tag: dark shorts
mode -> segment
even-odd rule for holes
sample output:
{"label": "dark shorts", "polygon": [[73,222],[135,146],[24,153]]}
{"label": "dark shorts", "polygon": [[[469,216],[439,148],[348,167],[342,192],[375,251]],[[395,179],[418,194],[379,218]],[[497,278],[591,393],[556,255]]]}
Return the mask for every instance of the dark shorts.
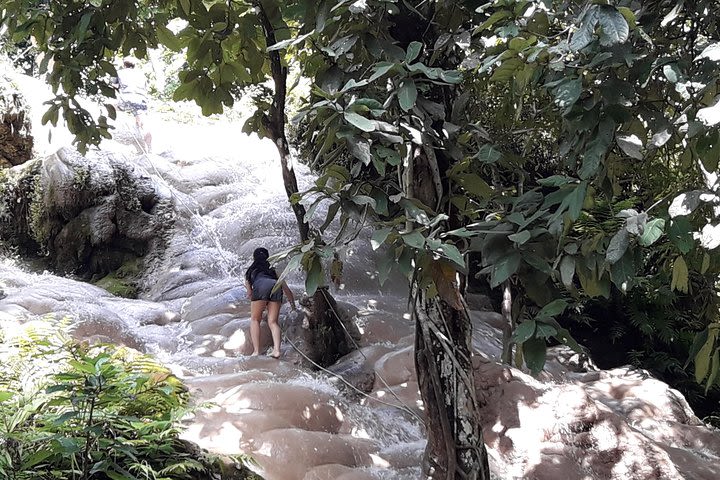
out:
{"label": "dark shorts", "polygon": [[278,288],[274,293],[272,291],[276,284],[276,280],[263,276],[259,276],[252,285],[252,296],[251,301],[258,301],[260,300],[276,302],[282,302],[283,296],[282,288]]}

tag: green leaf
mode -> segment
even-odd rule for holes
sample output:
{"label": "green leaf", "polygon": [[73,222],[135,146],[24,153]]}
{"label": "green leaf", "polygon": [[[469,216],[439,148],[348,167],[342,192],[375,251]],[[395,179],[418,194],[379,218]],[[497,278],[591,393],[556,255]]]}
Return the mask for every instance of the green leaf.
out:
{"label": "green leaf", "polygon": [[637,26],[635,13],[630,9],[626,7],[617,7],[617,9],[623,16],[627,22],[630,28],[633,29]]}
{"label": "green leaf", "polygon": [[543,322],[539,321],[538,320],[535,336],[539,338],[549,338],[554,336],[558,333],[557,329],[553,326]]}
{"label": "green leaf", "polygon": [[621,135],[617,136],[616,140],[618,145],[624,153],[632,158],[639,160],[643,159],[642,147],[643,148],[642,142],[637,136],[633,134],[634,135]]}
{"label": "green leaf", "polygon": [[695,357],[695,377],[697,382],[700,383],[707,377],[709,371],[711,359],[711,355],[713,351],[718,334],[718,329],[709,329],[707,340],[700,349]]}
{"label": "green leaf", "polygon": [[402,82],[398,92],[398,97],[399,103],[401,108],[406,112],[412,109],[415,105],[417,98],[417,91],[416,86],[414,80],[410,79],[407,79]]}
{"label": "green leaf", "polygon": [[373,250],[377,250],[385,241],[390,233],[393,229],[388,227],[386,228],[382,228],[375,230],[370,238],[370,244]]}
{"label": "green leaf", "polygon": [[76,36],[78,40],[78,42],[82,42],[85,38],[89,24],[92,19],[92,14],[89,12],[83,15],[79,23],[77,32]]}
{"label": "green leaf", "polygon": [[546,260],[540,256],[528,251],[523,251],[523,261],[537,270],[549,276],[553,275],[552,274],[552,269],[547,260]]}
{"label": "green leaf", "polygon": [[659,239],[663,232],[665,224],[665,220],[661,218],[657,218],[648,222],[645,226],[643,233],[639,238],[639,243],[643,246],[647,247],[653,244]]}
{"label": "green leaf", "polygon": [[182,9],[185,14],[185,15],[189,15],[191,13],[191,9],[190,0],[179,0]]}
{"label": "green leaf", "polygon": [[303,256],[302,254],[297,254],[292,257],[278,278],[276,285],[278,288],[282,286],[282,282],[286,279],[289,274],[295,271],[300,267]]}
{"label": "green leaf", "polygon": [[720,42],[716,42],[718,43],[713,43],[706,47],[701,53],[695,60],[696,61],[704,58],[716,62],[720,62]]}
{"label": "green leaf", "polygon": [[368,119],[362,116],[357,113],[349,111],[345,111],[343,115],[346,121],[357,128],[363,131],[367,132],[371,132],[375,130],[377,125],[375,121]]}
{"label": "green leaf", "polygon": [[703,259],[700,272],[703,275],[707,272],[710,266],[710,257],[706,251],[703,255]]}
{"label": "green leaf", "polygon": [[705,395],[714,384],[720,370],[720,348],[717,348],[713,356],[710,369],[710,373],[707,380],[706,384]]}
{"label": "green leaf", "polygon": [[466,268],[466,265],[464,257],[457,248],[457,247],[451,244],[447,243],[443,243],[437,250],[441,254],[462,268]]}
{"label": "green leaf", "polygon": [[163,25],[156,25],[156,34],[159,42],[170,50],[175,52],[179,52],[182,48],[181,44],[179,40],[172,31]]}
{"label": "green leaf", "polygon": [[687,265],[683,257],[678,255],[673,265],[672,273],[671,290],[676,290],[684,293],[688,293],[689,287],[688,283],[689,277],[689,273]]}
{"label": "green leaf", "polygon": [[524,230],[517,233],[508,236],[508,239],[518,244],[519,245],[521,245],[527,242],[532,236],[529,230]]}
{"label": "green leaf", "polygon": [[614,6],[608,5],[600,5],[598,15],[598,23],[601,29],[600,38],[600,43],[604,46],[611,46],[619,43],[623,43],[627,41],[629,34],[629,27],[625,18]]}
{"label": "green leaf", "polygon": [[351,197],[350,196],[350,200],[357,205],[362,206],[368,206],[374,210],[376,208],[376,204],[375,200],[371,197],[366,195],[355,195]]}
{"label": "green leaf", "polygon": [[630,233],[623,227],[613,236],[607,249],[606,254],[606,259],[608,263],[612,265],[622,258],[630,244]]}
{"label": "green leaf", "polygon": [[389,72],[396,65],[393,63],[384,62],[376,64],[374,68],[374,73],[369,77],[368,82],[372,82],[383,76]]}
{"label": "green leaf", "polygon": [[534,336],[536,328],[536,324],[535,320],[528,320],[519,324],[515,329],[512,335],[511,340],[517,344],[521,344],[525,342]]}
{"label": "green leaf", "polygon": [[561,108],[567,108],[573,105],[579,98],[582,91],[582,79],[580,78],[566,80],[555,88],[553,92],[555,99],[555,103]]}
{"label": "green leaf", "polygon": [[687,218],[683,216],[672,219],[667,233],[669,239],[678,249],[682,254],[686,254],[691,251],[694,246],[694,241],[692,231],[692,226]]}
{"label": "green leaf", "polygon": [[481,199],[490,198],[494,192],[485,180],[482,179],[479,175],[472,173],[463,173],[454,177],[454,180],[469,194]]}
{"label": "green leaf", "polygon": [[402,235],[402,240],[403,238],[404,243],[411,247],[419,249],[423,249],[425,242],[425,237],[418,230],[414,230],[410,232]]}
{"label": "green leaf", "polygon": [[478,152],[475,156],[480,162],[489,164],[493,164],[502,158],[502,154],[491,145],[487,144],[483,144],[480,148]]}
{"label": "green leaf", "polygon": [[580,346],[570,334],[568,330],[563,328],[559,328],[558,333],[555,337],[557,340],[571,348],[578,353],[584,353],[582,348]]}
{"label": "green leaf", "polygon": [[504,19],[512,16],[511,12],[507,10],[500,10],[494,12],[486,21],[475,29],[475,33],[479,33],[485,30],[490,28],[498,22]]}
{"label": "green leaf", "polygon": [[416,41],[412,41],[407,48],[407,52],[405,60],[406,63],[409,63],[415,60],[418,56],[422,48],[422,44]]}
{"label": "green leaf", "polygon": [[621,292],[627,292],[632,286],[632,282],[635,276],[635,271],[632,256],[631,254],[626,254],[618,261],[611,266],[611,280]]}
{"label": "green leaf", "polygon": [[564,312],[568,305],[567,301],[560,299],[556,299],[543,307],[537,316],[538,318],[549,317],[554,317]]}
{"label": "green leaf", "polygon": [[514,252],[508,255],[505,255],[496,263],[493,266],[491,274],[490,283],[491,289],[496,287],[516,273],[521,263],[522,255],[518,252]]}
{"label": "green leaf", "polygon": [[673,218],[690,215],[701,203],[701,196],[703,192],[699,190],[693,190],[695,191],[685,192],[675,197],[668,208],[669,217]]}
{"label": "green leaf", "polygon": [[29,456],[25,461],[20,468],[21,471],[23,471],[31,469],[45,460],[54,454],[54,452],[50,450],[43,449],[36,452]]}
{"label": "green leaf", "polygon": [[544,367],[546,359],[546,351],[547,349],[545,340],[540,338],[535,337],[528,340],[522,344],[522,347],[526,365],[534,375],[537,375]]}
{"label": "green leaf", "polygon": [[583,206],[585,199],[587,191],[587,182],[581,182],[566,198],[568,211],[572,220],[576,220],[579,216]]}
{"label": "green leaf", "polygon": [[305,284],[306,286],[306,292],[308,296],[312,296],[316,292],[318,287],[324,282],[324,278],[322,266],[320,260],[318,256],[313,254],[312,260],[307,275]]}
{"label": "green leaf", "polygon": [[543,186],[550,187],[559,187],[564,185],[570,182],[576,180],[571,177],[569,177],[562,175],[554,175],[549,177],[538,180],[537,183]]}
{"label": "green leaf", "polygon": [[347,139],[347,141],[351,154],[365,165],[369,165],[372,160],[372,157],[370,147],[370,140],[360,137],[354,136]]}

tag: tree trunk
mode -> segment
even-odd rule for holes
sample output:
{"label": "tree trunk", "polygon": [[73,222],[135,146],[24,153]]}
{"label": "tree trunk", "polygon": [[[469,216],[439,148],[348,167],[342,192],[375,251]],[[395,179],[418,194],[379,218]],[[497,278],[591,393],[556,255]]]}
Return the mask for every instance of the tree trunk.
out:
{"label": "tree trunk", "polygon": [[490,476],[487,453],[483,440],[473,378],[471,355],[471,323],[466,311],[457,309],[438,297],[430,298],[415,284],[413,290],[414,306],[414,316],[416,327],[415,360],[420,392],[425,406],[428,441],[423,462],[424,479],[437,480],[465,479],[472,480],[488,480]]}
{"label": "tree trunk", "polygon": [[503,328],[501,361],[506,364],[510,364],[513,356],[513,350],[511,342],[511,338],[515,327],[512,317],[512,294],[510,281],[506,280],[503,285],[503,297],[501,309],[502,315],[504,319]]}
{"label": "tree trunk", "polygon": [[[283,180],[286,192],[296,218],[301,240],[304,244],[309,238],[309,226],[305,220],[306,211],[303,205],[294,201],[293,196],[298,193],[297,180],[294,171],[290,168],[291,156],[286,134],[285,125],[286,118],[285,113],[287,89],[287,67],[283,66],[279,51],[275,50],[268,52],[274,86],[273,101],[267,116],[267,126],[271,140],[275,143],[280,157]],[[266,43],[268,47],[276,43],[275,27],[272,25],[265,6],[262,1],[257,1],[256,5],[266,38]]]}
{"label": "tree trunk", "polygon": [[11,79],[0,73],[0,168],[6,168],[24,163],[32,158],[33,140],[30,130],[30,122],[28,114],[28,107],[21,93],[14,88]]}
{"label": "tree trunk", "polygon": [[[280,156],[284,186],[296,219],[302,244],[310,239],[309,224],[305,221],[306,211],[303,205],[295,201],[293,197],[298,194],[297,180],[294,172],[290,167],[292,161],[285,126],[286,118],[285,113],[287,90],[287,68],[282,63],[279,50],[268,52],[274,86],[273,101],[266,120],[268,130]],[[333,307],[335,301],[325,288],[318,288],[313,296],[313,313],[314,318],[313,341],[322,346],[321,357],[318,361],[321,366],[328,366],[347,353],[353,350],[354,346],[347,345],[345,334]],[[257,1],[255,5],[265,34],[267,47],[277,43],[275,31],[263,1]]]}

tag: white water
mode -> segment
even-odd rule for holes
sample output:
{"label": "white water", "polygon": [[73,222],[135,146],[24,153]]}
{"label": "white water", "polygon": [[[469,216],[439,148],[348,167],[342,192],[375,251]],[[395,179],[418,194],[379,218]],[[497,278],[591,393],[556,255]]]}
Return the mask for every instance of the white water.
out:
{"label": "white water", "polygon": [[[235,303],[238,311],[228,315],[227,319],[248,317],[248,306],[240,278],[251,258],[251,252],[260,245],[275,253],[297,242],[297,228],[285,194],[277,153],[272,143],[238,133],[240,125],[222,124],[197,128],[167,124],[160,128],[155,123],[156,151],[163,150],[162,156],[149,156],[150,169],[174,187],[171,174],[186,180],[190,187],[180,189],[190,197],[176,196],[179,214],[171,245],[161,267],[150,274],[146,284],[154,286],[147,294],[154,301],[164,301],[160,288],[169,271],[199,267],[206,273],[198,282],[207,281],[207,287],[191,297],[170,302],[179,307],[184,320],[194,312],[194,303],[201,303],[204,297],[217,295],[217,306]],[[418,420],[394,408],[378,403],[369,404],[346,396],[338,390],[336,380],[324,373],[315,373],[293,366],[279,373],[273,364],[267,371],[271,374],[261,381],[269,390],[275,385],[296,386],[313,390],[335,400],[352,437],[369,439],[377,444],[377,451],[371,457],[370,466],[360,468],[369,478],[398,479],[418,477],[417,459],[424,447],[424,438]],[[365,235],[342,254],[345,263],[343,288],[333,292],[337,300],[352,304],[359,308],[359,327],[368,331],[366,323],[383,325],[402,324],[405,334],[410,333],[405,313],[404,287],[401,281],[385,287],[392,293],[384,294],[376,280],[373,253]],[[185,321],[161,328],[179,340],[176,351],[167,351],[150,336],[153,352],[185,377],[211,377],[215,374],[262,370],[243,357],[229,358],[233,353],[215,346],[232,342],[220,333],[194,335],[190,323]],[[297,163],[294,167],[301,192],[310,187],[314,179],[306,167]],[[407,460],[416,467],[395,469],[383,458],[384,451]],[[289,277],[289,283],[298,298],[303,293],[302,276],[299,272]],[[393,344],[385,338],[371,338],[362,345],[376,343]],[[166,159],[179,168],[164,175]],[[316,218],[323,219],[325,212],[320,209]],[[229,381],[223,388],[232,389],[234,385]],[[203,437],[195,439],[203,444]]]}

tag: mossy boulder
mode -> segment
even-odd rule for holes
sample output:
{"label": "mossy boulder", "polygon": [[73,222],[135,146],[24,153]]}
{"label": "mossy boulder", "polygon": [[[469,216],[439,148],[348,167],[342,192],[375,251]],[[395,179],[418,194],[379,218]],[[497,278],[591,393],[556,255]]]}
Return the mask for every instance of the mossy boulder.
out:
{"label": "mossy boulder", "polygon": [[[71,273],[95,280],[102,278],[152,251],[160,251],[164,246],[166,233],[174,221],[173,201],[170,192],[155,181],[154,177],[128,159],[98,152],[83,156],[73,149],[63,148],[53,155],[28,162],[23,165],[0,171],[0,241],[13,246],[23,255],[32,255],[44,258],[50,269],[60,273]],[[109,278],[105,282],[127,295],[132,292]]]}

